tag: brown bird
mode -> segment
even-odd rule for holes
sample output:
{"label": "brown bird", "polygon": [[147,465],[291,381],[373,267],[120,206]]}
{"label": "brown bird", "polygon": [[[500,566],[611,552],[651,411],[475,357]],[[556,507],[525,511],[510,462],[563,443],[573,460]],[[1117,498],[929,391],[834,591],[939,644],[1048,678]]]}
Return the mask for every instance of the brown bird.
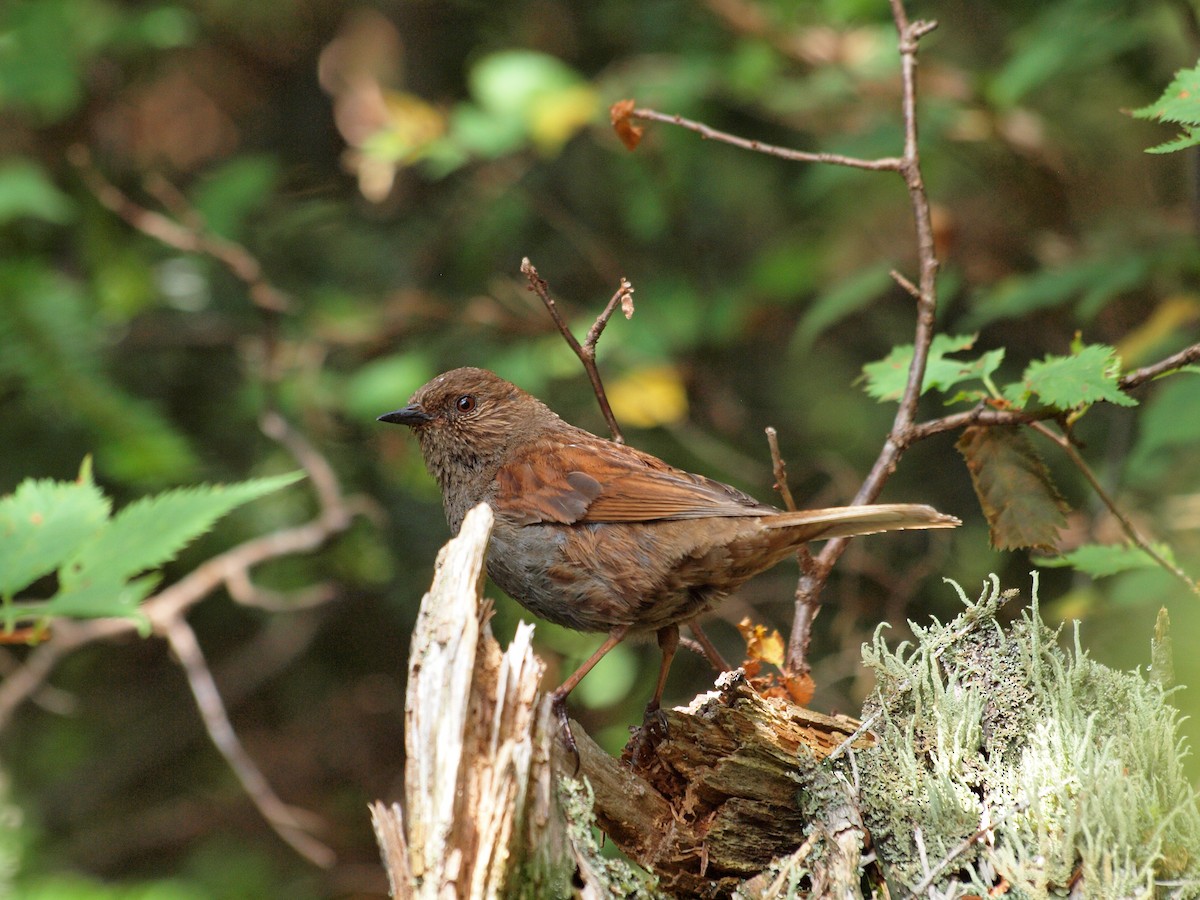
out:
{"label": "brown bird", "polygon": [[[539,400],[487,370],[462,368],[443,373],[416,391],[405,408],[380,416],[378,420],[412,427],[427,467],[439,484],[450,529],[457,533],[467,512],[481,501],[491,505],[495,521],[487,556],[488,573],[503,590],[540,618],[580,631],[607,632],[606,641],[552,694],[555,711],[566,726],[565,697],[607,652],[631,633],[656,632],[662,655],[658,683],[646,712],[657,712],[682,624],[689,624],[753,576],[781,562],[807,541],[896,530],[956,527],[960,521],[924,505],[890,504],[783,512],[725,484],[680,470],[645,452],[601,438],[565,422]],[[568,745],[573,745],[569,727],[564,727]],[[719,659],[707,644],[709,659]]]}

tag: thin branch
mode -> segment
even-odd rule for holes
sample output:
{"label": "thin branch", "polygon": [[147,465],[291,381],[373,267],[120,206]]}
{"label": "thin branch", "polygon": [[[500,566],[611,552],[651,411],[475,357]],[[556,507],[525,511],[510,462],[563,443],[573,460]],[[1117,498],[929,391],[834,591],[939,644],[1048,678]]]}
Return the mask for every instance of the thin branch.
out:
{"label": "thin branch", "polygon": [[904,162],[901,158],[891,157],[869,160],[832,153],[814,153],[796,150],[742,137],[718,130],[707,125],[678,115],[662,113],[648,108],[635,108],[629,114],[629,118],[672,124],[697,133],[705,140],[714,140],[754,152],[761,153],[794,162],[823,163],[873,171],[901,171]]}
{"label": "thin branch", "polygon": [[329,868],[337,860],[331,848],[309,835],[300,818],[307,818],[288,807],[273,790],[266,778],[244,749],[233,728],[194,632],[181,615],[176,615],[156,626],[156,631],[167,640],[184,671],[197,706],[213,743],[226,759],[247,794],[266,820],[281,838],[312,863],[323,868]]}
{"label": "thin branch", "polygon": [[1118,382],[1119,387],[1124,391],[1128,391],[1171,371],[1176,370],[1200,360],[1200,343],[1196,343],[1154,364],[1133,371],[1121,377]]}
{"label": "thin branch", "polygon": [[613,313],[619,304],[627,320],[633,313],[632,296],[634,289],[625,278],[621,279],[619,287],[589,330],[582,345],[577,340],[559,311],[546,283],[528,258],[523,258],[520,270],[526,277],[532,290],[543,302],[563,337],[584,366],[613,439],[617,443],[624,443],[624,438],[609,404],[595,360],[595,346]]}
{"label": "thin branch", "polygon": [[787,482],[786,463],[781,456],[776,428],[768,426],[765,430],[771,456],[776,489],[780,494],[785,506],[788,511],[794,511],[798,508]]}
{"label": "thin branch", "polygon": [[290,302],[287,296],[264,278],[260,263],[246,248],[239,244],[198,226],[202,219],[198,212],[189,206],[178,191],[160,181],[153,182],[152,191],[161,201],[175,209],[186,222],[181,222],[161,213],[150,210],[134,201],[101,173],[93,164],[90,153],[84,145],[74,145],[68,150],[67,158],[78,171],[84,183],[100,203],[136,229],[162,243],[185,252],[204,254],[216,259],[247,287],[248,293],[255,304],[265,310],[278,313],[289,308]]}
{"label": "thin branch", "polygon": [[[223,585],[232,581],[237,589],[238,581],[254,567],[272,559],[308,552],[317,548],[348,527],[354,516],[364,514],[367,506],[358,498],[339,499],[338,503],[322,508],[314,519],[306,523],[251,539],[204,562],[180,580],[144,601],[139,611],[152,623],[165,623],[180,615]],[[56,622],[49,638],[31,651],[20,668],[7,675],[0,683],[0,732],[7,725],[16,709],[44,683],[61,659],[85,644],[135,633],[139,623],[126,619],[103,619],[80,621],[64,619]],[[312,460],[297,458],[316,484],[322,477],[318,467],[308,468]]]}
{"label": "thin branch", "polygon": [[949,865],[968,851],[975,842],[991,834],[996,828],[1013,815],[1023,811],[1027,804],[1018,803],[1010,810],[1006,811],[993,822],[981,826],[973,833],[965,838],[934,866],[930,869],[922,841],[920,848],[923,867],[927,873],[921,882],[910,890],[907,900],[914,900],[922,895],[932,887],[935,880]]}
{"label": "thin branch", "polygon": [[1123,512],[1079,453],[1067,435],[1055,432],[1040,422],[1032,422],[1030,427],[1057,445],[1067,456],[1088,482],[1097,495],[1115,518],[1130,541],[1149,556],[1162,568],[1186,584],[1191,592],[1200,594],[1200,585],[1177,565],[1163,556],[1139,531],[1127,515]]}
{"label": "thin branch", "polygon": [[[920,167],[916,107],[916,67],[920,39],[936,27],[936,23],[924,21],[909,22],[901,0],[891,0],[893,16],[898,33],[902,67],[902,115],[905,130],[904,153],[896,169],[902,175],[910,197],[917,240],[919,275],[916,291],[916,323],[913,355],[905,388],[890,431],[875,463],[852,501],[854,505],[870,503],[877,499],[909,443],[934,330],[937,303],[936,278],[939,267],[933,233],[930,207]],[[790,636],[786,666],[789,672],[808,672],[807,652],[811,627],[824,586],[834,565],[848,547],[849,538],[837,538],[827,542],[815,559],[811,571],[802,573],[796,591],[793,628]]]}
{"label": "thin branch", "polygon": [[919,441],[937,434],[954,431],[973,425],[996,426],[1029,424],[1036,421],[1055,418],[1062,414],[1059,410],[1049,408],[1040,410],[1004,410],[991,408],[986,402],[981,402],[970,410],[925,421],[911,426],[904,436],[903,445],[904,449]]}

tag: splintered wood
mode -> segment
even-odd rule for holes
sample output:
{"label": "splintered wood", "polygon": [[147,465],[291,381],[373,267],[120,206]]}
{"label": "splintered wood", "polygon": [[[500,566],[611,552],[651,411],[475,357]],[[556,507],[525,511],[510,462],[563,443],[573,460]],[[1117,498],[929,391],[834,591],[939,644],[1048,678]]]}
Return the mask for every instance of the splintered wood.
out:
{"label": "splintered wood", "polygon": [[[776,859],[797,851],[811,822],[799,797],[809,788],[804,769],[818,764],[852,737],[851,746],[858,750],[873,743],[869,736],[855,737],[856,720],[813,713],[783,699],[759,696],[740,671],[722,674],[714,691],[698,697],[687,707],[665,711],[668,737],[658,744],[648,763],[612,760],[575,727],[585,773],[595,790],[595,816],[605,832],[626,854],[659,876],[661,886],[677,896],[726,896],[741,880],[756,874]],[[862,831],[852,804],[845,804],[845,825],[856,841]]]}
{"label": "splintered wood", "polygon": [[514,862],[554,849],[552,805],[548,753],[536,749],[547,744],[539,737],[538,688],[544,666],[531,650],[532,626],[521,624],[510,647],[503,653],[485,623],[491,611],[481,604],[484,556],[493,521],[490,509],[484,504],[469,513],[458,535],[439,554],[433,584],[422,602],[412,639],[406,701],[406,767],[404,812],[397,804],[372,803],[372,817],[395,898],[500,897]]}

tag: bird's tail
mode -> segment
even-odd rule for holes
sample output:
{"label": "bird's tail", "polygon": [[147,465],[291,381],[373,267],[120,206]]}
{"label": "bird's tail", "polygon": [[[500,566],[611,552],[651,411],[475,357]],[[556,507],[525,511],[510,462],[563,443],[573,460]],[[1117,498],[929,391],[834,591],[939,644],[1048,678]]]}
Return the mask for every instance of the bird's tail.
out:
{"label": "bird's tail", "polygon": [[763,519],[763,524],[769,528],[799,529],[805,534],[804,540],[819,540],[900,530],[950,528],[959,526],[962,522],[955,517],[941,513],[929,506],[920,504],[879,504],[787,512]]}

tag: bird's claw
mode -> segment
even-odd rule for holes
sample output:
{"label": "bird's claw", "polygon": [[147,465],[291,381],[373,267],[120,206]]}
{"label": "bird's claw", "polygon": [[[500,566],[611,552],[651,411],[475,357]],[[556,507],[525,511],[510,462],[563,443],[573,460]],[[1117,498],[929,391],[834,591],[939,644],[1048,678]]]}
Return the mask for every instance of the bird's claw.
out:
{"label": "bird's claw", "polygon": [[643,720],[642,726],[638,729],[631,759],[635,768],[643,768],[649,765],[659,745],[669,737],[669,731],[666,716],[657,704],[650,704],[646,709]]}
{"label": "bird's claw", "polygon": [[561,695],[556,692],[551,696],[551,709],[558,721],[562,741],[565,747],[574,757],[574,766],[571,777],[578,775],[581,764],[581,758],[570,725],[566,704],[566,695]]}

